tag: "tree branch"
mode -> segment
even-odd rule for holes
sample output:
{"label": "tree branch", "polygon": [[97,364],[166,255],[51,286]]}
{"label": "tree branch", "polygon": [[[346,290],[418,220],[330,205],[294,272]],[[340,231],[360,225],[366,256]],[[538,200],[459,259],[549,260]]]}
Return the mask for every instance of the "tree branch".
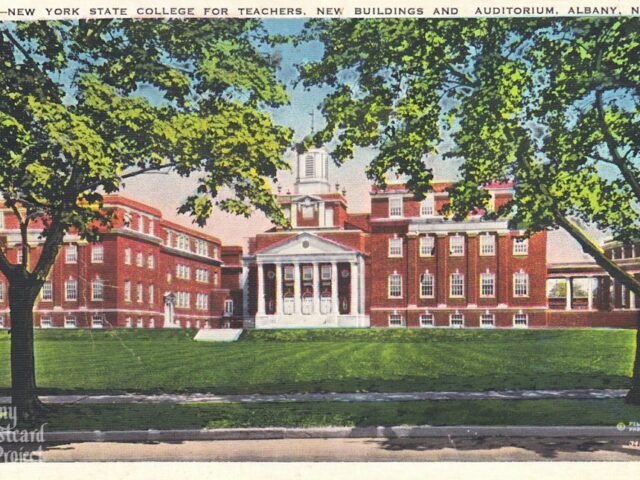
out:
{"label": "tree branch", "polygon": [[65,230],[59,222],[54,222],[52,226],[49,227],[45,241],[43,245],[41,254],[35,267],[32,274],[35,280],[40,285],[45,281],[51,269],[54,264],[64,238]]}
{"label": "tree branch", "polygon": [[28,268],[29,253],[28,234],[28,228],[29,220],[21,214],[15,202],[10,202],[10,207],[18,220],[22,243],[21,247],[22,251],[22,258],[21,265],[26,271]]}

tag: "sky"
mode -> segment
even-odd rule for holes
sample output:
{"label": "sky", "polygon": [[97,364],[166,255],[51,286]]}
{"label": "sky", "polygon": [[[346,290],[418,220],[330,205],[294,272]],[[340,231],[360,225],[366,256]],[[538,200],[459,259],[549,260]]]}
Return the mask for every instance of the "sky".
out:
{"label": "sky", "polygon": [[[301,86],[292,86],[297,77],[295,64],[321,59],[322,45],[316,42],[298,46],[284,45],[277,48],[277,53],[283,58],[278,76],[288,87],[291,100],[289,105],[271,110],[275,123],[291,127],[294,132],[294,142],[300,141],[312,131],[312,111],[316,129],[323,127],[323,120],[317,108],[326,92],[319,88],[306,90]],[[182,178],[174,174],[154,174],[129,179],[120,194],[154,206],[162,211],[165,218],[180,224],[196,228],[188,216],[176,214],[178,206],[194,190],[196,183],[193,179]],[[331,165],[330,170],[330,181],[332,185],[338,183],[345,188],[349,212],[368,212],[370,208],[370,181],[366,178],[365,169],[368,162],[376,153],[371,149],[359,149],[353,158],[341,166]],[[203,231],[221,239],[224,244],[245,246],[249,238],[271,227],[271,222],[261,213],[255,213],[249,218],[240,217],[216,210]],[[561,231],[549,232],[547,261],[552,262],[569,262],[589,259],[569,235]],[[452,180],[456,178],[458,162],[435,157],[427,160],[427,165],[433,168],[436,180]],[[303,20],[266,20],[265,25],[271,34],[295,34],[303,27]],[[294,172],[284,171],[279,173],[277,180],[283,191],[293,188]],[[289,150],[285,155],[291,165],[295,165],[295,153]]]}

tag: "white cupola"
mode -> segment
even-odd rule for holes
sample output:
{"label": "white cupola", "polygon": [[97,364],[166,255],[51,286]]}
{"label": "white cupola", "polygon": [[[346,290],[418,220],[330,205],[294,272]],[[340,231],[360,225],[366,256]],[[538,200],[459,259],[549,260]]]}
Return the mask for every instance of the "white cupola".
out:
{"label": "white cupola", "polygon": [[328,193],[330,190],[328,171],[329,167],[329,154],[324,148],[312,148],[305,152],[298,155],[297,162],[297,174],[294,188],[296,194],[309,194]]}

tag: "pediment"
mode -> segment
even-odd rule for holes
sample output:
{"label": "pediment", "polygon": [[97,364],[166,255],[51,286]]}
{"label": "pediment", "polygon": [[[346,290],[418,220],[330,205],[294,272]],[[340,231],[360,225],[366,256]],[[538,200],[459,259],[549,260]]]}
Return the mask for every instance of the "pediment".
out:
{"label": "pediment", "polygon": [[346,247],[334,242],[309,233],[302,233],[298,235],[264,250],[260,251],[258,255],[280,255],[285,256],[308,255],[352,254],[357,252],[356,250]]}

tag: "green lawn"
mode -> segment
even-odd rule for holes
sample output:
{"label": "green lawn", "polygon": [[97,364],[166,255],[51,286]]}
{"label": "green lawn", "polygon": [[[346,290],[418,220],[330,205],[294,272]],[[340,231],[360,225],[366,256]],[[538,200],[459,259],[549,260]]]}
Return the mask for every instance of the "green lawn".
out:
{"label": "green lawn", "polygon": [[287,427],[334,426],[452,425],[533,425],[538,426],[555,425],[562,426],[587,425],[614,426],[621,422],[627,424],[640,419],[640,407],[627,405],[621,400],[581,400],[556,399],[552,400],[486,400],[356,403],[336,402],[229,404],[196,404],[58,405],[49,407],[49,413],[38,424],[46,422],[45,431],[79,430],[172,429],[184,429],[279,426]]}
{"label": "green lawn", "polygon": [[[36,332],[36,357],[38,385],[46,392],[181,392],[252,393],[346,391],[477,390],[524,388],[626,388],[631,374],[635,332],[620,330],[448,330],[442,329],[390,330],[364,329],[360,330],[246,331],[238,342],[227,344],[201,343],[192,341],[193,331],[173,330],[160,331],[134,330],[89,331],[52,330]],[[10,380],[8,335],[3,332],[0,336],[0,389],[7,390]]]}

